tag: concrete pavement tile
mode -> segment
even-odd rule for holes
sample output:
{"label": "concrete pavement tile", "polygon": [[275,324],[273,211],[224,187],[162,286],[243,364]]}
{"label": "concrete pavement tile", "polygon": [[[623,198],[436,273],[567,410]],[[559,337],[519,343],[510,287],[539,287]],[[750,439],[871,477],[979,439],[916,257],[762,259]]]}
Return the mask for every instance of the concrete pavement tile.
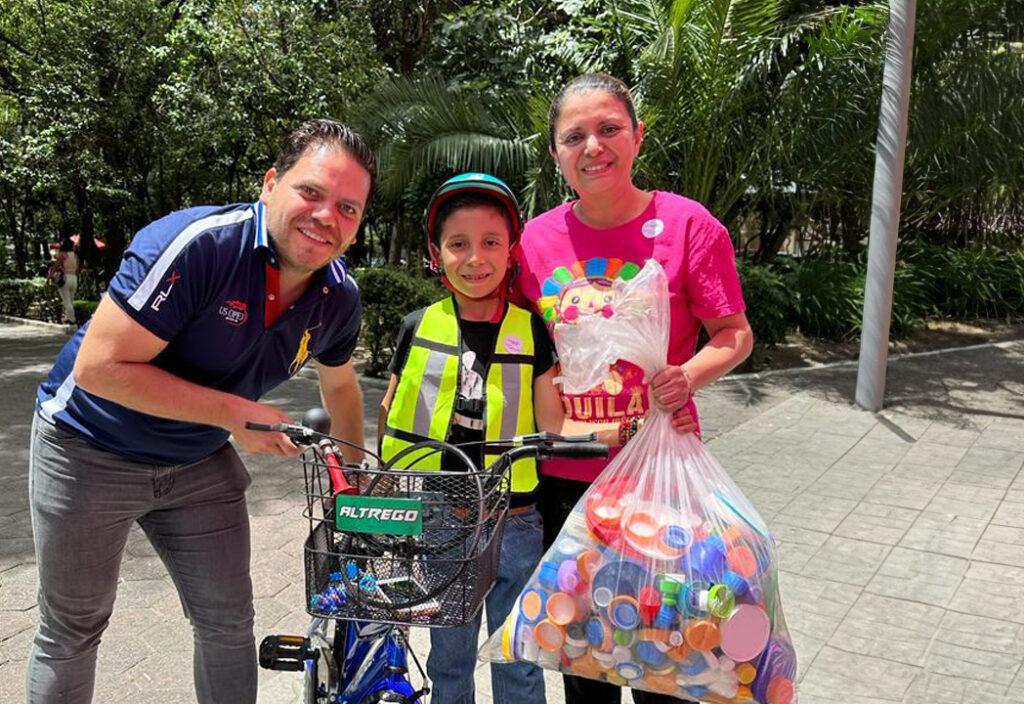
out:
{"label": "concrete pavement tile", "polygon": [[1024,567],[1024,528],[1018,528],[995,525],[989,525],[985,530],[974,551],[972,559],[1015,566]]}
{"label": "concrete pavement tile", "polygon": [[33,609],[37,603],[38,577],[36,566],[22,564],[0,573],[0,613],[10,611],[22,611]]}
{"label": "concrete pavement tile", "polygon": [[889,546],[864,541],[832,536],[818,550],[801,571],[802,575],[862,586],[868,584],[891,550]]}
{"label": "concrete pavement tile", "polygon": [[0,518],[0,534],[6,538],[32,538],[32,531],[29,508],[23,509],[25,510]]}
{"label": "concrete pavement tile", "polygon": [[156,653],[144,659],[125,672],[119,679],[123,682],[127,682],[137,687],[140,693],[159,691],[187,691],[194,698],[192,691],[193,671],[193,658],[192,649],[185,651],[167,651]]}
{"label": "concrete pavement tile", "polygon": [[156,624],[163,626],[174,626],[178,624],[183,624],[190,629],[187,642],[191,643],[191,631],[180,605],[176,613],[164,612],[152,607],[136,608],[126,608],[115,600],[115,607],[108,625],[104,632],[103,638],[117,639],[130,638],[146,631]]}
{"label": "concrete pavement tile", "polygon": [[976,446],[1013,451],[1019,453],[1024,453],[1024,424],[1017,422],[1008,422],[996,420],[980,434],[975,444]]}
{"label": "concrete pavement tile", "polygon": [[896,545],[915,521],[920,512],[912,509],[860,502],[834,531],[837,536],[857,539],[891,545]]}
{"label": "concrete pavement tile", "polygon": [[786,524],[817,531],[830,533],[840,524],[856,505],[857,501],[841,498],[802,494],[793,499],[775,518],[775,525]]}
{"label": "concrete pavement tile", "polygon": [[248,501],[247,504],[250,515],[256,517],[265,516],[280,515],[289,512],[294,512],[296,508],[296,503],[291,498],[291,494],[287,494],[285,497],[272,499],[253,501]]}
{"label": "concrete pavement tile", "polygon": [[956,471],[953,466],[910,463],[905,460],[901,460],[886,474],[891,478],[915,480],[930,483],[940,484]]}
{"label": "concrete pavement tile", "polygon": [[920,440],[934,422],[931,418],[923,417],[909,409],[897,407],[888,407],[875,414],[880,426],[901,437],[908,436],[914,440]]}
{"label": "concrete pavement tile", "polygon": [[802,702],[804,694],[811,696],[834,697],[839,694],[837,701],[848,702],[860,697],[888,702],[898,702],[902,700],[916,675],[920,672],[920,668],[883,659],[845,651],[826,645],[818,655],[800,684]]}
{"label": "concrete pavement tile", "polygon": [[123,556],[120,571],[121,578],[127,581],[132,581],[152,579],[162,579],[169,576],[166,567],[161,559],[156,555],[139,557],[127,553]]}
{"label": "concrete pavement tile", "polygon": [[782,544],[793,543],[818,548],[826,542],[830,536],[828,533],[812,530],[795,525],[783,524],[779,524],[775,526],[771,526],[772,530],[772,535]]}
{"label": "concrete pavement tile", "polygon": [[36,562],[32,538],[0,538],[0,575],[12,567],[27,564],[32,564]]}
{"label": "concrete pavement tile", "polygon": [[112,638],[105,635],[98,652],[97,667],[108,673],[124,673],[146,658],[152,656],[162,657],[165,651],[156,651],[141,637],[128,637]]}
{"label": "concrete pavement tile", "polygon": [[5,641],[15,636],[23,631],[35,628],[38,620],[38,610],[34,607],[30,609],[20,610],[0,610],[0,642]]}
{"label": "concrete pavement tile", "polygon": [[913,682],[905,700],[905,704],[1011,704],[1005,698],[1005,688],[999,685],[992,685],[981,682],[934,672],[922,672]]}
{"label": "concrete pavement tile", "polygon": [[994,515],[991,520],[992,523],[997,525],[1020,528],[1024,528],[1024,492],[1012,492],[1015,500],[1019,493],[1021,501],[1011,500],[1009,496],[1003,501],[999,505]]}
{"label": "concrete pavement tile", "polygon": [[1001,583],[994,586],[991,582],[965,578],[958,587],[949,605],[949,609],[968,614],[1017,623],[1024,623],[1024,584],[1016,583]]}
{"label": "concrete pavement tile", "polygon": [[867,502],[920,510],[924,509],[938,491],[939,483],[932,481],[905,478],[886,475],[879,480],[863,499]]}
{"label": "concrete pavement tile", "polygon": [[755,507],[760,515],[768,521],[785,507],[795,497],[791,494],[755,485],[748,486],[741,482],[736,482],[746,497]]}
{"label": "concrete pavement tile", "polygon": [[192,653],[193,645],[193,631],[191,625],[185,618],[175,619],[166,618],[158,622],[154,623],[142,631],[142,637],[156,653],[162,653],[176,651]]}
{"label": "concrete pavement tile", "polygon": [[968,567],[968,560],[896,547],[889,554],[866,588],[867,592],[939,606],[946,606],[955,595]]}
{"label": "concrete pavement tile", "polygon": [[863,593],[828,641],[830,645],[840,649],[915,666],[923,666],[931,641],[937,630],[944,612],[943,608],[869,593]]}
{"label": "concrete pavement tile", "polygon": [[970,557],[986,527],[986,521],[956,515],[923,511],[899,543],[901,547],[966,558]]}
{"label": "concrete pavement tile", "polygon": [[945,482],[925,510],[934,513],[947,513],[987,521],[991,520],[1005,493],[998,489],[951,482]]}
{"label": "concrete pavement tile", "polygon": [[182,614],[182,607],[176,589],[168,578],[160,579],[126,580],[121,582],[118,586],[116,601],[117,608],[132,610],[142,608],[151,607],[164,614]]}
{"label": "concrete pavement tile", "polygon": [[1024,465],[1024,452],[1019,452],[976,445],[969,449],[959,463],[951,479],[963,483],[1005,489],[1010,487]]}
{"label": "concrete pavement tile", "polygon": [[[253,592],[255,598],[273,597],[285,589],[292,580],[296,578],[296,574],[288,572],[283,573],[277,572],[272,572],[266,569],[252,570]],[[298,578],[303,578],[301,574]]]}
{"label": "concrete pavement tile", "polygon": [[817,548],[813,546],[796,543],[780,543],[777,548],[776,553],[778,557],[779,569],[794,573],[800,573],[816,552]]}
{"label": "concrete pavement tile", "polygon": [[920,441],[936,444],[964,448],[970,447],[978,438],[980,431],[960,428],[935,421],[921,436]]}
{"label": "concrete pavement tile", "polygon": [[303,679],[300,673],[294,672],[274,672],[260,669],[259,676],[257,698],[257,704],[297,704],[301,702]]}
{"label": "concrete pavement tile", "polygon": [[274,600],[272,597],[254,599],[255,619],[254,631],[257,633],[268,633],[272,631],[271,626],[280,621],[282,617],[291,610]]}
{"label": "concrete pavement tile", "polygon": [[967,452],[967,448],[927,442],[919,439],[902,458],[902,462],[914,464],[949,467],[955,467]]}
{"label": "concrete pavement tile", "polygon": [[1013,656],[1019,663],[1024,663],[1024,625],[1002,620],[951,611],[947,611],[944,615],[936,636],[936,643],[956,645],[976,650]]}
{"label": "concrete pavement tile", "polygon": [[1024,568],[988,562],[975,561],[970,563],[964,578],[985,582],[989,582],[998,585],[1006,583],[1011,585],[1024,584]]}
{"label": "concrete pavement tile", "polygon": [[164,689],[158,688],[143,688],[131,698],[132,704],[195,704],[196,699],[190,678],[188,684]]}
{"label": "concrete pavement tile", "polygon": [[955,644],[943,643],[936,643],[929,658],[928,669],[932,672],[1000,686],[998,694],[1002,694],[1010,684],[1020,664],[1020,658],[1013,654],[997,653],[982,649],[974,649]]}
{"label": "concrete pavement tile", "polygon": [[853,469],[844,469],[838,470],[833,467],[829,469],[811,484],[807,487],[806,491],[811,494],[856,500],[861,500],[882,476],[882,472],[874,473]]}

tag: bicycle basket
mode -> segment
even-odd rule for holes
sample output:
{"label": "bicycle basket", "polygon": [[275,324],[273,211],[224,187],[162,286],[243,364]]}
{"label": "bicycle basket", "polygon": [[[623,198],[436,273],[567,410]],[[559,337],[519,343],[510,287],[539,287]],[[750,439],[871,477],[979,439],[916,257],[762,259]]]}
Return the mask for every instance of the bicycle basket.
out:
{"label": "bicycle basket", "polygon": [[314,616],[425,626],[448,627],[466,624],[475,616],[496,578],[502,532],[509,499],[506,478],[481,471],[461,472],[373,469],[362,467],[345,467],[349,482],[360,489],[357,495],[333,495],[326,465],[314,447],[303,454],[310,533],[304,546],[307,610]]}

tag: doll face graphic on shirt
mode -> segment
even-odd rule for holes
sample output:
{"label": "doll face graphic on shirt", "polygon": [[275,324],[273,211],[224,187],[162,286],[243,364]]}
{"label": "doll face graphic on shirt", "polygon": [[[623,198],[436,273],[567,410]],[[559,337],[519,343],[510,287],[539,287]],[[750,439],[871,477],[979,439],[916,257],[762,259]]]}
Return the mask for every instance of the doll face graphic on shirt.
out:
{"label": "doll face graphic on shirt", "polygon": [[637,264],[617,259],[601,257],[576,262],[569,266],[561,266],[552,271],[541,287],[541,297],[536,303],[546,323],[552,328],[557,323],[573,323],[588,315],[600,315],[606,318],[612,317],[621,294],[622,285],[634,277],[641,270]]}
{"label": "doll face graphic on shirt", "polygon": [[560,322],[573,323],[583,316],[588,315],[600,315],[606,318],[613,317],[615,310],[615,304],[619,297],[619,290],[611,283],[598,280],[572,284],[562,294],[557,305]]}

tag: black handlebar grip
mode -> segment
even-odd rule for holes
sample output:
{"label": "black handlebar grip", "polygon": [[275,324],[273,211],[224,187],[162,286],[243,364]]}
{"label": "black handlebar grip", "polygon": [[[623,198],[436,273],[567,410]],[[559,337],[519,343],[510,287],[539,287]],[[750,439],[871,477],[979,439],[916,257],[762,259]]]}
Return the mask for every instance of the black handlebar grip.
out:
{"label": "black handlebar grip", "polygon": [[263,431],[273,431],[273,426],[269,424],[258,423],[247,421],[245,425],[246,429],[252,430]]}
{"label": "black handlebar grip", "polygon": [[555,442],[548,447],[541,450],[544,455],[550,457],[561,457],[582,459],[589,458],[607,458],[609,454],[609,449],[605,444],[588,442],[587,443],[573,442]]}

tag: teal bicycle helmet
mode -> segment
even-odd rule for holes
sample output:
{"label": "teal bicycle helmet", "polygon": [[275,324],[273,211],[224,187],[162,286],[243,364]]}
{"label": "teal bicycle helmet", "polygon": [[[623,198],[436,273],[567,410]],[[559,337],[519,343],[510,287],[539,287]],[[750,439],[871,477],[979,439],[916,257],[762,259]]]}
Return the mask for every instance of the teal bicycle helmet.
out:
{"label": "teal bicycle helmet", "polygon": [[452,197],[469,193],[476,193],[490,197],[505,208],[512,222],[511,242],[513,246],[518,243],[523,228],[523,219],[518,202],[513,192],[505,182],[493,175],[477,172],[469,172],[457,175],[445,181],[432,195],[424,214],[423,223],[428,243],[435,242],[435,231],[437,224],[437,218],[441,205]]}

